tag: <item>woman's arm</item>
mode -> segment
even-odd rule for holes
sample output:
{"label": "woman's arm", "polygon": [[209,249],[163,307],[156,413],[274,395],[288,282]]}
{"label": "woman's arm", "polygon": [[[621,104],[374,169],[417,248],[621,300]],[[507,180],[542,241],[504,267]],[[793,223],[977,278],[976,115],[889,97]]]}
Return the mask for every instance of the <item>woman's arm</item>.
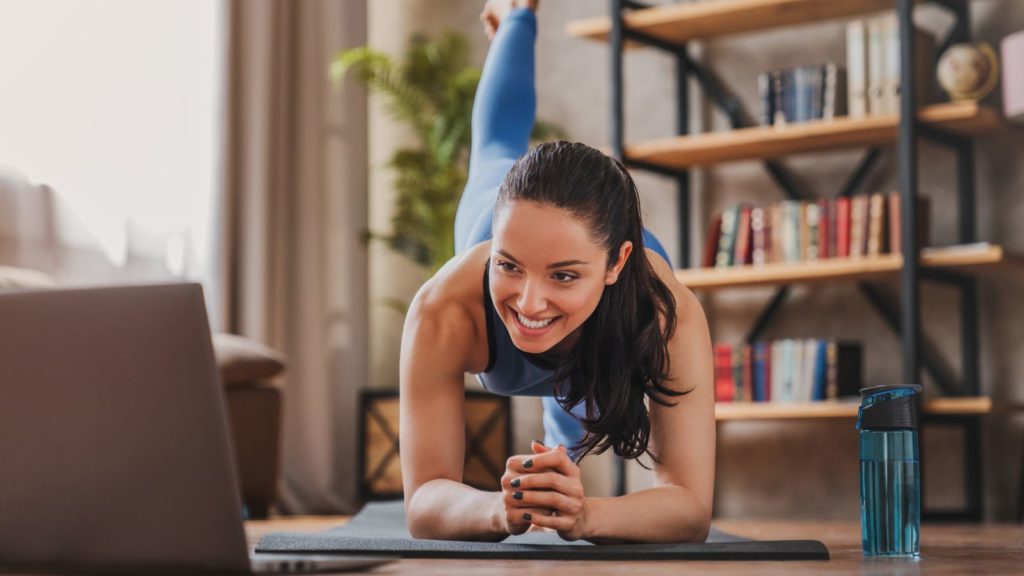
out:
{"label": "woman's arm", "polygon": [[503,513],[501,493],[481,491],[462,483],[465,444],[464,401],[464,370],[473,340],[477,337],[472,319],[460,306],[439,296],[434,283],[427,283],[410,306],[402,336],[400,374],[400,450],[408,528],[415,538],[476,540],[501,540],[509,534],[502,523]]}

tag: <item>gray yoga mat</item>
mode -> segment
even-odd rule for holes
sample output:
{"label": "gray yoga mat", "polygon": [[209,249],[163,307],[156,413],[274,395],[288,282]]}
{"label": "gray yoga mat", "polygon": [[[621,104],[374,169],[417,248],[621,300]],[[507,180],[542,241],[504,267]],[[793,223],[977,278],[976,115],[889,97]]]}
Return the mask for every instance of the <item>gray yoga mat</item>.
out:
{"label": "gray yoga mat", "polygon": [[315,534],[286,533],[269,533],[258,542],[256,552],[267,553],[367,554],[398,555],[407,558],[517,559],[584,560],[828,560],[828,549],[821,542],[812,540],[756,541],[735,536],[712,528],[707,543],[594,545],[584,541],[566,542],[553,533],[533,532],[510,537],[499,543],[413,539],[406,527],[402,501],[370,503],[346,525]]}

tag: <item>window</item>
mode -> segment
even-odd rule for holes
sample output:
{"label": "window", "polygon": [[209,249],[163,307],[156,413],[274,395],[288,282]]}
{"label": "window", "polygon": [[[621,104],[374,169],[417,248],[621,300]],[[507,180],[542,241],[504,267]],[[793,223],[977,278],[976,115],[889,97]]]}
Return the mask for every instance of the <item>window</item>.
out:
{"label": "window", "polygon": [[4,0],[0,2],[0,163],[13,167],[34,182],[50,185],[93,242],[117,265],[123,265],[130,255],[140,254],[160,260],[167,275],[202,279],[206,274],[208,242],[218,162],[218,118],[222,90],[223,6],[220,1],[138,0]]}

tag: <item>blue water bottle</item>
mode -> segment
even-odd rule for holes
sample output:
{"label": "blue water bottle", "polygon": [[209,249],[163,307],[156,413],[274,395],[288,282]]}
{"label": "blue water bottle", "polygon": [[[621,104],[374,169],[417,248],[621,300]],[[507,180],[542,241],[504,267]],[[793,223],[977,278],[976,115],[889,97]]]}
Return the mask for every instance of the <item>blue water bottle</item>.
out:
{"label": "blue water bottle", "polygon": [[860,432],[860,492],[862,537],[864,556],[911,557],[919,555],[920,507],[920,471],[917,423],[917,396],[921,390],[921,385],[887,385],[861,389],[862,400],[858,415],[857,428]]}

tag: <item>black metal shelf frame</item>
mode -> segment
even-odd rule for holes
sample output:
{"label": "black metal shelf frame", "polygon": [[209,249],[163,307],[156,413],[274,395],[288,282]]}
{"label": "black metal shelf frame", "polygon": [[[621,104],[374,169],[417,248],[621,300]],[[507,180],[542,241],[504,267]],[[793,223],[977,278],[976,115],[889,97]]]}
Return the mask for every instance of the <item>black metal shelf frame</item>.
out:
{"label": "black metal shelf frame", "polygon": [[[913,0],[896,0],[900,33],[901,91],[897,149],[898,179],[901,198],[901,245],[903,265],[900,275],[900,304],[898,309],[887,302],[880,289],[867,282],[858,282],[862,293],[901,340],[903,381],[920,383],[922,364],[946,395],[980,395],[980,386],[977,282],[973,277],[941,271],[922,271],[919,266],[916,225],[917,167],[917,136],[921,136],[952,149],[957,157],[958,235],[961,244],[976,241],[973,147],[971,139],[919,125],[917,118],[915,84],[912,80],[914,53]],[[679,263],[683,269],[690,267],[690,219],[691,191],[689,170],[674,170],[627,157],[624,145],[623,55],[625,40],[635,41],[664,51],[676,57],[677,69],[676,134],[689,135],[690,78],[694,79],[711,103],[726,116],[734,130],[755,125],[741,103],[711,71],[690,59],[686,43],[670,43],[624,26],[624,12],[652,7],[633,0],[610,0],[611,30],[609,38],[611,49],[611,145],[613,154],[628,166],[675,178],[677,185],[679,240]],[[958,380],[933,344],[922,336],[919,281],[923,279],[949,284],[960,291],[962,371]],[[942,420],[963,424],[967,442],[964,456],[966,504],[964,510],[924,513],[926,519],[981,521],[982,510],[979,417]],[[969,39],[970,15],[968,3],[952,0],[930,0],[949,11],[957,21],[941,44],[940,53],[951,44]],[[860,188],[884,152],[881,147],[870,147],[838,192],[847,197]],[[791,290],[786,286],[779,288],[754,323],[746,338],[749,343],[758,339],[783,306]],[[776,162],[764,160],[765,169],[788,199],[808,199],[814,196],[800,189],[786,168]],[[616,470],[615,487],[618,494],[626,493],[625,464],[620,460]]]}

